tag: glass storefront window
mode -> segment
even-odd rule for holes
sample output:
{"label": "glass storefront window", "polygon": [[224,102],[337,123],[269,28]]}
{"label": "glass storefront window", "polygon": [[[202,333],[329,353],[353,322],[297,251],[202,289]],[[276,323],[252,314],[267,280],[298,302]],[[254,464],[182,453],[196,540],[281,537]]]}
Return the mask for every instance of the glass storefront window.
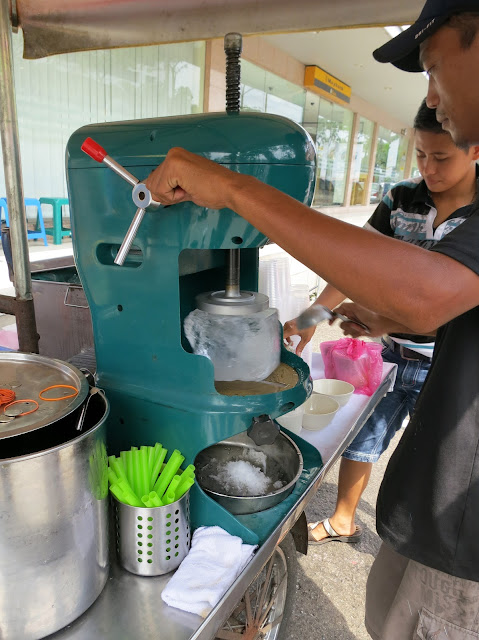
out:
{"label": "glass storefront window", "polygon": [[[12,47],[25,197],[52,196],[66,196],[65,168],[65,148],[70,135],[78,128],[89,123],[159,117],[203,112],[203,102],[205,54],[205,42],[197,42],[70,53],[34,60],[23,60],[23,40],[21,34],[13,34]],[[0,197],[5,193],[3,172],[0,172]]]}
{"label": "glass storefront window", "polygon": [[318,168],[316,182],[316,190],[313,205],[317,207],[334,206],[339,206],[343,205],[346,183],[346,178],[353,117],[353,112],[327,100],[321,98],[319,106],[318,126],[316,139]]}
{"label": "glass storefront window", "polygon": [[372,186],[370,204],[377,204],[387,193],[392,186],[403,179],[404,175],[408,143],[408,139],[404,136],[391,131],[383,127],[379,127],[376,154],[376,158]]}
{"label": "glass storefront window", "polygon": [[366,205],[367,184],[374,129],[374,123],[364,117],[360,117],[358,129],[354,147],[354,153],[352,161],[351,174],[351,178],[352,184],[350,205]]}
{"label": "glass storefront window", "polygon": [[279,115],[286,117],[298,123],[302,122],[303,118],[306,90],[276,75],[245,60],[242,60],[241,67],[242,76],[240,108],[241,111],[254,111]]}

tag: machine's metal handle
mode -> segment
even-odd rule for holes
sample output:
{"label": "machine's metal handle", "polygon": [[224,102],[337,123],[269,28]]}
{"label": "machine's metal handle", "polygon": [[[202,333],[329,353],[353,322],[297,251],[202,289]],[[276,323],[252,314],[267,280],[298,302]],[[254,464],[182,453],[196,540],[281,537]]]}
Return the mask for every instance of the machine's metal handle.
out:
{"label": "machine's metal handle", "polygon": [[149,189],[148,189],[144,183],[140,182],[132,189],[132,197],[133,201],[137,207],[142,208],[146,210],[152,210],[166,206],[154,200]]}
{"label": "machine's metal handle", "polygon": [[145,211],[150,210],[154,210],[163,207],[162,204],[154,200],[148,188],[142,183],[138,183],[134,188],[132,192],[132,199],[138,208],[121,246],[113,263],[122,266],[129,252],[134,239],[137,233],[144,216]]}
{"label": "machine's metal handle", "polygon": [[94,160],[100,163],[104,163],[133,187],[138,184],[139,180],[107,154],[106,150],[103,148],[91,138],[86,138],[82,145],[81,149]]}
{"label": "machine's metal handle", "polygon": [[134,239],[137,233],[139,227],[143,219],[146,210],[140,207],[137,210],[128,230],[126,235],[114,260],[115,264],[122,266],[129,252]]}
{"label": "machine's metal handle", "polygon": [[91,138],[86,138],[82,145],[81,149],[88,155],[98,162],[106,164],[121,177],[133,186],[132,195],[133,201],[138,208],[126,235],[114,260],[114,264],[119,265],[123,265],[132,245],[144,216],[145,211],[157,209],[164,205],[154,200],[148,188],[108,155],[105,149]]}
{"label": "machine's metal handle", "polygon": [[98,162],[101,163],[108,154],[103,147],[102,147],[91,138],[86,138],[81,147],[81,150]]}

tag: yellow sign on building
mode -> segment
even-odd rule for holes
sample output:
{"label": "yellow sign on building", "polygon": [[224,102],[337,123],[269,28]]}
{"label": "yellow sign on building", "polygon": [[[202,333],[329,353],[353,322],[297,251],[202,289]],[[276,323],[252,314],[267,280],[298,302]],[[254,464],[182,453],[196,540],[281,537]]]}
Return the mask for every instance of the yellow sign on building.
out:
{"label": "yellow sign on building", "polygon": [[304,87],[339,104],[350,103],[351,97],[351,87],[336,78],[317,66],[308,66],[305,68]]}

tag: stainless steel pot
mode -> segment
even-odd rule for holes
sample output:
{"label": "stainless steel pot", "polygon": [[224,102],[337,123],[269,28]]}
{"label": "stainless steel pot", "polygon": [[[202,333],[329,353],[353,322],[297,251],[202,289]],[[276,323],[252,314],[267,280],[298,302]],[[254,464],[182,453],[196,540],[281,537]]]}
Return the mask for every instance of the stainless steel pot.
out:
{"label": "stainless steel pot", "polygon": [[[15,457],[0,460],[0,637],[4,640],[35,640],[51,634],[69,624],[84,612],[99,596],[108,578],[108,538],[107,534],[108,508],[107,461],[105,443],[105,421],[109,410],[107,400],[98,393],[90,401],[82,434],[75,430],[76,422],[74,413],[50,426],[49,448],[22,456],[26,436],[21,436],[16,446],[16,437],[3,439],[10,447],[9,455],[16,453]],[[42,428],[34,433],[40,444]]]}
{"label": "stainless steel pot", "polygon": [[[273,444],[257,446],[245,431],[226,440],[217,443],[200,452],[195,459],[195,464],[198,483],[206,493],[232,513],[236,515],[251,514],[271,508],[286,498],[293,490],[303,470],[303,459],[300,450],[290,437],[281,432]],[[262,471],[271,481],[271,485],[266,491],[264,495],[233,495],[218,482],[218,471],[224,463],[233,462],[241,460],[248,462]],[[279,488],[274,488],[273,485],[279,481],[283,485]]]}

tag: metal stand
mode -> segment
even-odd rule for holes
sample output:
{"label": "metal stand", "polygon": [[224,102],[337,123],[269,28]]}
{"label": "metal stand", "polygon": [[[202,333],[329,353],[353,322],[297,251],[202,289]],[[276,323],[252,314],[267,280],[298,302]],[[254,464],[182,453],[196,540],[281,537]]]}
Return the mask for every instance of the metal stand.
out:
{"label": "metal stand", "polygon": [[22,179],[18,127],[12,69],[11,38],[9,6],[8,0],[0,0],[0,131],[1,135],[7,199],[10,217],[10,232],[16,297],[0,295],[0,312],[16,315],[19,346],[21,351],[38,353],[38,344],[39,338],[36,327],[27,241],[27,230]]}

